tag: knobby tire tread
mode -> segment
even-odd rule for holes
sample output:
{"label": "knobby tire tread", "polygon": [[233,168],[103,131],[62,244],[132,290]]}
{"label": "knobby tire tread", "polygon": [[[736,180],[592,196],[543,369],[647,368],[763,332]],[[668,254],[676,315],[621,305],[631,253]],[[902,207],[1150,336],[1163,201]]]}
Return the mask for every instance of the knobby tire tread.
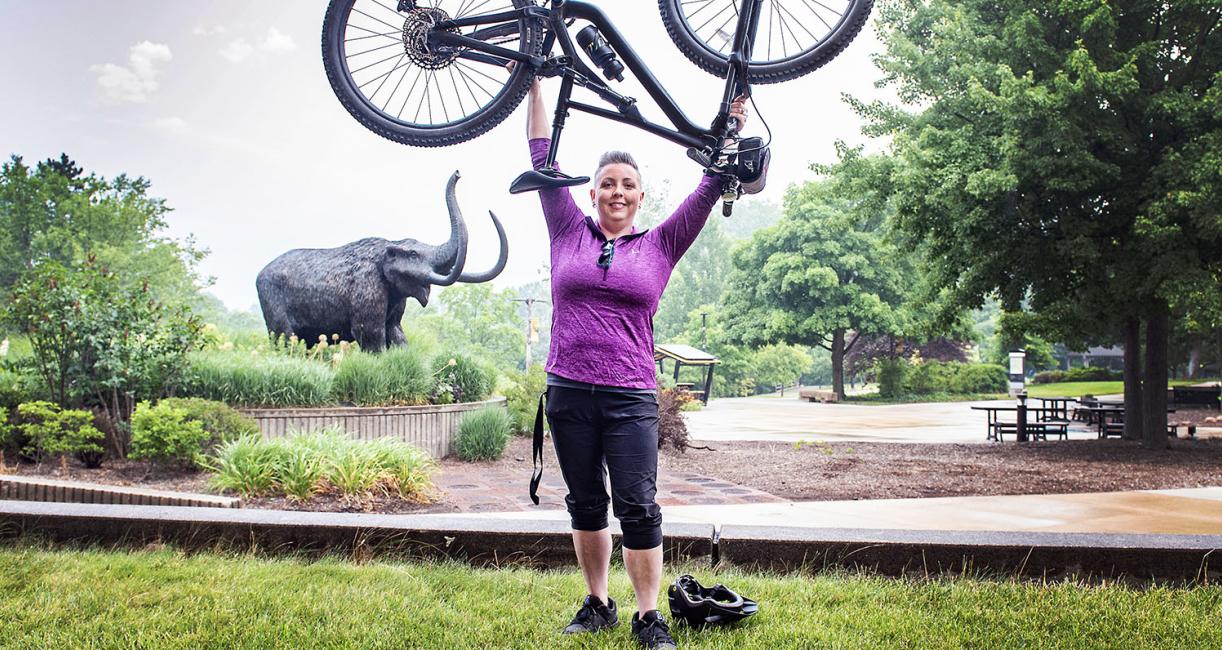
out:
{"label": "knobby tire tread", "polygon": [[[852,42],[868,20],[875,0],[865,0],[857,9],[850,22],[833,37],[830,44],[818,47],[814,52],[799,56],[793,61],[768,65],[752,65],[748,70],[749,82],[762,84],[777,83],[801,77],[821,67],[836,57]],[[659,0],[659,8],[663,23],[670,38],[687,59],[703,70],[719,78],[725,78],[729,60],[702,47],[697,41],[695,36],[684,27],[684,19],[678,8],[679,0]]]}

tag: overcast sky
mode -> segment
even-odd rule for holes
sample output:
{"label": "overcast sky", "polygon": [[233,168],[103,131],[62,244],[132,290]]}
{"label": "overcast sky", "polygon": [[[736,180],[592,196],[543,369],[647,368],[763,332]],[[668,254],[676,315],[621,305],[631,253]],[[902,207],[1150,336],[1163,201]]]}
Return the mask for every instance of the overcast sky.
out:
{"label": "overcast sky", "polygon": [[[495,260],[495,234],[486,212],[493,209],[506,225],[511,251],[507,270],[494,282],[501,288],[537,280],[547,257],[547,242],[536,196],[507,194],[508,183],[527,167],[523,107],[496,129],[476,139],[443,149],[412,148],[387,141],[362,128],[335,99],[322,68],[319,41],[326,1],[214,0],[187,3],[144,0],[5,0],[0,5],[0,86],[7,90],[0,106],[0,149],[33,162],[66,152],[87,170],[110,177],[123,172],[150,178],[153,195],[165,198],[171,207],[168,235],[180,239],[192,234],[210,253],[200,270],[217,281],[210,290],[232,309],[248,309],[257,302],[253,279],[264,265],[290,248],[336,246],[367,236],[443,241],[449,233],[442,192],[451,172],[462,170],[458,193],[471,236],[468,269],[481,271]],[[867,99],[880,96],[870,55],[880,49],[871,28],[829,66],[792,82],[755,87],[757,106],[747,133],[763,135],[760,114],[769,122],[775,137],[769,187],[764,196],[779,201],[786,185],[812,179],[808,164],[834,160],[833,141],[864,142],[857,119],[839,98],[842,91]],[[721,82],[686,61],[666,36],[654,0],[621,0],[600,3],[695,123],[708,123],[720,98]],[[590,173],[599,153],[610,148],[630,150],[644,167],[646,189],[663,178],[683,192],[697,183],[701,172],[680,147],[630,127],[575,112],[565,132],[559,161],[569,172]],[[632,82],[619,89],[648,105],[648,95]],[[645,115],[660,119],[660,112],[648,106]],[[553,94],[559,84],[552,79],[544,89]]]}

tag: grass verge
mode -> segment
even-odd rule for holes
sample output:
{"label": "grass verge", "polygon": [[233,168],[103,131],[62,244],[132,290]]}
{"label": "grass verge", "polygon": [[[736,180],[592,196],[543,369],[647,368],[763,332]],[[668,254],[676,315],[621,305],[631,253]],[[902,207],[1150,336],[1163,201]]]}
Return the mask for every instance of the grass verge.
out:
{"label": "grass verge", "polygon": [[[475,569],[453,563],[383,562],[356,564],[334,556],[313,562],[297,558],[203,553],[190,555],[167,549],[146,551],[56,550],[22,542],[0,547],[0,648],[122,647],[177,648],[219,647],[266,648],[331,647],[392,648],[635,648],[626,625],[633,609],[629,584],[622,569],[612,570],[610,593],[620,601],[624,623],[611,632],[584,638],[561,637],[557,631],[568,621],[585,590],[576,570]],[[1006,580],[957,579],[903,580],[847,574],[826,574],[815,577],[751,574],[689,566],[677,570],[694,572],[706,583],[722,581],[761,603],[760,614],[738,628],[694,631],[680,625],[672,626],[682,648],[1205,648],[1222,646],[1222,589],[1216,586],[1131,588],[1119,585],[1039,584]]]}

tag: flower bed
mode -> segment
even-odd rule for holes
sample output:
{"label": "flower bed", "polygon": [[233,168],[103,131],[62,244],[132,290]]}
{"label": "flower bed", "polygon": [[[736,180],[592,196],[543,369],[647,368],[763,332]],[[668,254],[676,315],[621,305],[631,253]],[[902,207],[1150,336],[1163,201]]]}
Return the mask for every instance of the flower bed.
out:
{"label": "flower bed", "polygon": [[505,398],[498,398],[477,402],[443,405],[376,407],[283,408],[271,409],[240,409],[243,413],[255,419],[265,437],[281,437],[294,430],[311,431],[334,425],[342,427],[352,438],[370,441],[385,437],[391,437],[414,445],[426,451],[435,458],[442,458],[451,451],[453,439],[462,416],[467,412],[490,406],[505,408]]}

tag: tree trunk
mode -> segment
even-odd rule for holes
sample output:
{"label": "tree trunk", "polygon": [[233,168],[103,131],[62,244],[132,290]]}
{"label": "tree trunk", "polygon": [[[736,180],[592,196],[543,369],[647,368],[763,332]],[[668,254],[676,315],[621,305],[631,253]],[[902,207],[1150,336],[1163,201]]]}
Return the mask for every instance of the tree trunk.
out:
{"label": "tree trunk", "polygon": [[1143,405],[1141,350],[1140,319],[1134,315],[1125,321],[1124,336],[1124,415],[1125,421],[1124,438],[1130,440],[1141,440],[1144,428]]}
{"label": "tree trunk", "polygon": [[832,363],[833,389],[838,399],[845,400],[844,381],[844,372],[843,368],[845,353],[845,329],[837,329],[833,331],[832,351]]}
{"label": "tree trunk", "polygon": [[1168,447],[1167,424],[1167,388],[1169,324],[1168,308],[1164,302],[1147,321],[1146,338],[1146,357],[1144,383],[1144,416],[1143,446],[1149,449],[1164,449]]}

